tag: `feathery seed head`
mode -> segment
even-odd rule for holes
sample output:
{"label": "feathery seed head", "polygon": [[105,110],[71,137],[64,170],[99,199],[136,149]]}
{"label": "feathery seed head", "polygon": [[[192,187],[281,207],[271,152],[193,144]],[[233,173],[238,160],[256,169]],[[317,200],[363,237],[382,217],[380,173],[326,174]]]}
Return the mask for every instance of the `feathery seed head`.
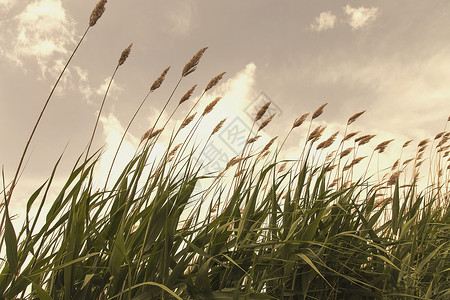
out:
{"label": "feathery seed head", "polygon": [[326,103],[324,104],[317,109],[313,114],[312,116],[312,120],[315,119],[320,116],[323,112],[324,107],[329,103]]}
{"label": "feathery seed head", "polygon": [[392,170],[396,169],[398,167],[400,160],[401,159],[397,159],[393,165],[391,169]]}
{"label": "feathery seed head", "polygon": [[421,141],[420,141],[418,145],[419,148],[424,146],[428,144],[429,143],[429,139],[425,139]]}
{"label": "feathery seed head", "polygon": [[214,129],[213,130],[211,134],[211,136],[218,132],[222,127],[226,120],[226,118],[224,119],[218,123]]}
{"label": "feathery seed head", "polygon": [[375,149],[373,150],[376,151],[378,150],[380,154],[381,153],[384,152],[385,148],[386,150],[387,145],[393,141],[393,139],[389,140],[388,140],[381,143],[377,145]]}
{"label": "feathery seed head", "polygon": [[225,170],[226,170],[243,160],[243,158],[239,158],[236,156],[232,158],[227,164]]}
{"label": "feathery seed head", "polygon": [[105,7],[107,0],[100,0],[97,4],[95,8],[93,10],[90,16],[89,25],[91,27],[95,25],[96,23],[100,18],[104,12],[106,8]]}
{"label": "feathery seed head", "polygon": [[335,164],[333,165],[329,165],[326,169],[327,172],[331,172],[337,165]]}
{"label": "feathery seed head", "polygon": [[182,73],[182,77],[185,77],[195,71],[198,64],[205,51],[207,50],[207,47],[204,47],[197,52],[185,66],[183,69]]}
{"label": "feathery seed head", "polygon": [[308,138],[307,141],[309,141],[315,139],[315,138],[320,131],[321,130],[321,126],[320,125],[318,126],[310,133]]}
{"label": "feathery seed head", "polygon": [[402,147],[403,148],[407,147],[413,140],[409,140],[405,142]]}
{"label": "feathery seed head", "polygon": [[284,171],[286,167],[287,163],[288,162],[284,162],[280,167],[277,173],[280,173]]}
{"label": "feathery seed head", "polygon": [[326,162],[330,161],[335,155],[337,151],[335,150],[333,151],[326,156],[325,161]]}
{"label": "feathery seed head", "polygon": [[327,148],[333,144],[337,135],[338,135],[339,131],[336,132],[326,140],[320,143],[317,147],[317,149],[323,149]]}
{"label": "feathery seed head", "polygon": [[359,133],[361,132],[359,131],[355,132],[353,132],[348,134],[344,137],[342,141],[345,141],[355,136]]}
{"label": "feathery seed head", "polygon": [[221,100],[221,97],[217,97],[216,99],[211,102],[211,103],[207,105],[203,112],[202,116],[204,116],[211,112],[216,104]]}
{"label": "feathery seed head", "polygon": [[181,99],[179,103],[180,106],[183,102],[184,102],[188,100],[191,96],[197,85],[194,85],[191,89],[187,91],[183,97]]}
{"label": "feathery seed head", "polygon": [[150,89],[150,91],[153,91],[159,88],[163,82],[168,71],[169,71],[170,67],[170,66],[163,71],[157,80],[155,80]]}
{"label": "feathery seed head", "polygon": [[439,148],[443,146],[444,144],[448,142],[449,138],[447,135],[444,135],[441,140],[438,144],[437,147]]}
{"label": "feathery seed head", "polygon": [[153,131],[153,127],[152,129],[150,129],[144,133],[144,134],[141,138],[141,142],[142,142],[147,139],[150,139],[157,135],[163,131],[163,129],[159,129],[155,131]]}
{"label": "feathery seed head", "polygon": [[345,157],[346,156],[351,153],[351,151],[355,148],[351,147],[349,148],[348,148],[341,152],[340,157],[341,158]]}
{"label": "feathery seed head", "polygon": [[121,54],[118,64],[119,66],[123,64],[125,62],[131,51],[131,48],[133,44],[132,42]]}
{"label": "feathery seed head", "polygon": [[[369,143],[371,139],[375,137],[377,135],[368,135],[358,141],[358,144],[359,146]],[[356,138],[355,141],[356,143]]]}
{"label": "feathery seed head", "polygon": [[205,89],[205,92],[209,90],[215,86],[222,78],[226,73],[227,72],[223,72],[221,73],[213,78],[212,78],[208,84]]}
{"label": "feathery seed head", "polygon": [[270,101],[266,103],[259,109],[259,110],[256,115],[255,119],[255,123],[256,122],[261,119],[267,110],[271,103]]}
{"label": "feathery seed head", "polygon": [[151,128],[150,130],[146,131],[142,136],[140,141],[142,142],[147,139],[151,132]]}
{"label": "feathery seed head", "polygon": [[193,120],[195,117],[197,113],[196,111],[195,113],[194,113],[184,120],[180,127],[180,130],[184,128],[190,124]]}
{"label": "feathery seed head", "polygon": [[402,165],[404,165],[402,166],[406,165],[414,159],[408,159],[404,161]]}
{"label": "feathery seed head", "polygon": [[313,139],[313,143],[319,140],[321,137],[327,126],[326,125],[322,127]]}
{"label": "feathery seed head", "polygon": [[343,171],[346,171],[350,169],[353,165],[351,164],[347,164],[349,165],[344,166]]}
{"label": "feathery seed head", "polygon": [[363,111],[362,111],[358,113],[355,114],[348,119],[347,125],[349,125],[357,120],[360,116],[366,112],[366,110],[365,110]]}
{"label": "feathery seed head", "polygon": [[434,140],[435,138],[435,140],[440,138],[447,132],[444,131],[439,133],[435,136]]}
{"label": "feathery seed head", "polygon": [[354,159],[351,163],[351,165],[355,165],[357,164],[365,158],[368,156],[362,156],[364,157],[359,157]]}
{"label": "feathery seed head", "polygon": [[181,147],[182,143],[181,143],[177,145],[176,145],[171,151],[168,156],[170,157],[174,155],[175,155],[176,151]]}
{"label": "feathery seed head", "polygon": [[260,131],[268,125],[272,120],[276,113],[273,114],[264,121],[262,122],[257,131],[259,132]]}
{"label": "feathery seed head", "polygon": [[266,152],[261,152],[262,154],[258,159],[258,160],[262,160],[270,154],[272,152],[269,150],[264,151]]}
{"label": "feathery seed head", "polygon": [[162,132],[163,130],[163,128],[159,129],[155,131],[150,134],[149,139],[150,139],[156,136]]}
{"label": "feathery seed head", "polygon": [[425,145],[424,145],[418,149],[418,151],[419,155],[423,155],[423,153],[427,147],[426,143]]}
{"label": "feathery seed head", "polygon": [[300,117],[295,120],[293,125],[292,128],[292,129],[298,127],[302,125],[302,124],[306,119],[309,115],[309,113],[306,113],[304,114]]}
{"label": "feathery seed head", "polygon": [[358,143],[363,140],[371,137],[371,135],[365,135],[361,136],[355,139],[355,143]]}
{"label": "feathery seed head", "polygon": [[261,152],[262,153],[268,150],[274,142],[278,137],[277,135],[276,137],[272,138],[265,146]]}
{"label": "feathery seed head", "polygon": [[396,184],[397,181],[401,172],[399,171],[397,171],[392,174],[387,182],[387,185],[392,185]]}
{"label": "feathery seed head", "polygon": [[252,138],[248,139],[247,144],[250,144],[256,142],[261,136],[262,135],[258,135]]}

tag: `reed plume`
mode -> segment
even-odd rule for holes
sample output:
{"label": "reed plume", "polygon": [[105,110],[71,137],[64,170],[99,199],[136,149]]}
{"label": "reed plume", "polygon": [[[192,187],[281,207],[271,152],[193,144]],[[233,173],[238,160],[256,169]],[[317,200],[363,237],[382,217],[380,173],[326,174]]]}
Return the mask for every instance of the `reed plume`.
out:
{"label": "reed plume", "polygon": [[413,140],[409,140],[405,142],[402,147],[403,148],[407,147]]}
{"label": "reed plume", "polygon": [[247,140],[247,144],[251,144],[257,141],[261,136],[262,135],[256,135],[256,136]]}
{"label": "reed plume", "polygon": [[326,103],[324,104],[317,109],[313,114],[312,116],[312,120],[313,120],[320,116],[323,112],[324,107],[329,103]]}
{"label": "reed plume", "polygon": [[106,9],[105,6],[107,2],[107,0],[100,0],[97,4],[95,8],[93,10],[90,16],[89,23],[89,27],[93,27],[101,17]]}
{"label": "reed plume", "polygon": [[337,132],[336,132],[326,140],[320,143],[317,147],[317,149],[323,149],[327,148],[333,144],[339,132],[338,130]]}
{"label": "reed plume", "polygon": [[349,125],[356,121],[360,116],[366,112],[366,110],[359,112],[350,117],[347,122],[347,125]]}
{"label": "reed plume", "polygon": [[295,120],[293,124],[292,129],[298,127],[302,125],[309,115],[309,113],[306,113],[304,114],[300,117]]}
{"label": "reed plume", "polygon": [[212,88],[216,85],[218,84],[218,83],[223,77],[226,73],[227,72],[223,72],[221,73],[210,80],[210,81],[207,85],[205,89],[205,93],[206,92]]}
{"label": "reed plume", "polygon": [[268,125],[272,120],[276,113],[273,114],[265,120],[262,122],[257,131],[258,132],[260,131]]}
{"label": "reed plume", "polygon": [[357,142],[359,146],[365,145],[366,144],[370,142],[370,140],[371,140],[377,135],[367,135],[362,137],[360,138],[362,139],[355,139],[355,142]]}
{"label": "reed plume", "polygon": [[165,79],[166,74],[167,74],[170,69],[170,66],[166,68],[161,74],[154,82],[150,88],[150,91],[153,91],[159,88]]}
{"label": "reed plume", "polygon": [[191,96],[197,85],[195,85],[185,93],[181,99],[180,98],[179,105],[180,105],[184,102],[188,100]]}
{"label": "reed plume", "polygon": [[269,102],[265,103],[259,110],[256,115],[254,122],[256,122],[261,119],[268,109],[271,103],[270,100]]}
{"label": "reed plume", "polygon": [[211,136],[218,132],[220,130],[227,119],[228,118],[226,118],[222,120],[216,125],[211,134]]}
{"label": "reed plume", "polygon": [[418,145],[419,149],[420,148],[427,145],[430,141],[429,139],[425,139],[421,141],[420,141]]}
{"label": "reed plume", "polygon": [[388,145],[390,143],[394,140],[392,139],[390,140],[388,140],[383,142],[379,144],[375,147],[374,151],[379,151],[379,153],[383,153]]}
{"label": "reed plume", "polygon": [[221,97],[217,97],[216,99],[211,102],[211,103],[206,106],[202,114],[202,116],[204,116],[210,113],[218,102],[221,100]]}
{"label": "reed plume", "polygon": [[351,151],[355,148],[351,147],[346,149],[340,153],[340,157],[341,159],[351,153]]}
{"label": "reed plume", "polygon": [[360,131],[356,131],[358,132],[353,132],[349,133],[346,135],[345,136],[342,141],[343,142],[349,139],[350,139],[360,133]]}
{"label": "reed plume", "polygon": [[278,137],[277,135],[276,137],[272,138],[265,146],[262,150],[261,153],[262,153],[268,150],[274,142]]}
{"label": "reed plume", "polygon": [[198,112],[195,112],[183,121],[180,127],[180,129],[182,129],[189,125],[193,120],[195,117],[197,113]]}
{"label": "reed plume", "polygon": [[387,185],[392,185],[396,184],[397,181],[401,172],[399,171],[397,171],[392,174],[387,182]]}
{"label": "reed plume", "polygon": [[196,70],[196,68],[200,60],[207,49],[209,47],[204,47],[197,52],[185,66],[182,71],[182,77],[186,77],[187,76]]}
{"label": "reed plume", "polygon": [[129,55],[130,54],[133,43],[132,43],[124,50],[123,51],[119,59],[118,64],[120,66],[125,63],[125,62]]}

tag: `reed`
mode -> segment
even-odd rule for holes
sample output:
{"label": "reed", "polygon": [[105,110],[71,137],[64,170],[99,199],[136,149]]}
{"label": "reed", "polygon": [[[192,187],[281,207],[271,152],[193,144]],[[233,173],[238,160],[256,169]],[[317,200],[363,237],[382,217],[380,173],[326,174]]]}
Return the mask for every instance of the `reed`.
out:
{"label": "reed", "polygon": [[[414,141],[404,142],[397,160],[373,176],[370,166],[372,155],[377,151],[379,163],[385,152],[396,150],[394,140],[383,140],[368,150],[377,137],[371,134],[347,131],[366,111],[358,112],[343,122],[342,130],[329,134],[325,120],[319,125],[315,119],[324,114],[325,103],[311,114],[306,113],[295,119],[279,147],[277,143],[278,135],[262,142],[262,131],[277,121],[274,114],[265,117],[271,102],[264,104],[254,117],[252,127],[241,151],[216,173],[206,174],[198,159],[209,142],[216,138],[227,119],[220,120],[213,128],[202,146],[193,142],[204,118],[209,118],[221,98],[217,97],[202,110],[194,111],[203,95],[219,84],[225,73],[213,77],[178,126],[171,133],[166,127],[176,109],[192,97],[196,84],[185,93],[164,125],[155,127],[182,80],[196,70],[206,48],[201,48],[181,70],[181,76],[165,103],[158,118],[144,134],[135,154],[110,186],[97,187],[93,173],[101,157],[99,151],[89,155],[95,132],[96,124],[86,153],[81,154],[55,198],[48,192],[54,184],[56,171],[62,158],[58,159],[50,176],[28,199],[23,227],[14,228],[9,205],[16,179],[12,180],[8,193],[6,177],[2,174],[4,203],[1,246],[6,254],[0,265],[0,292],[4,299],[358,299],[448,299],[450,295],[450,218],[449,201],[450,189],[449,134],[445,129],[430,138],[419,141],[412,158],[403,159],[403,150]],[[297,160],[283,159],[282,147],[295,128],[304,124],[309,117],[309,127],[305,136],[298,136]],[[161,134],[170,136],[164,152],[155,159],[154,148]],[[100,1],[89,20],[92,27],[103,13],[106,1]],[[159,88],[169,72],[167,67],[150,87],[149,94]],[[148,93],[136,110],[122,136],[122,141],[147,98]],[[126,61],[132,45],[121,54],[115,70]],[[177,133],[190,127],[187,138],[180,138]],[[50,207],[45,215],[42,209],[47,202]],[[105,103],[105,94],[97,119]],[[419,174],[428,172],[425,180]]]}

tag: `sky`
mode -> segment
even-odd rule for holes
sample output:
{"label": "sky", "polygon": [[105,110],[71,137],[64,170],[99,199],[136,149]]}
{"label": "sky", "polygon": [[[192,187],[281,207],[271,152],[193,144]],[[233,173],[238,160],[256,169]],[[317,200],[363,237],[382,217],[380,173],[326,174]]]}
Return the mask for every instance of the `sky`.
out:
{"label": "sky", "polygon": [[[153,82],[167,66],[171,68],[162,87],[153,93],[131,127],[119,156],[118,169],[132,156],[142,134],[150,128],[179,78],[186,62],[202,47],[208,47],[195,72],[185,77],[173,96],[178,100],[193,84],[199,84],[193,99],[198,96],[211,78],[222,72],[227,72],[222,81],[204,96],[199,105],[199,113],[213,98],[222,97],[214,112],[206,118],[197,138],[200,143],[221,119],[228,118],[223,129],[206,152],[217,168],[239,151],[240,140],[233,133],[247,130],[255,111],[266,101],[272,101],[271,109],[276,115],[264,132],[265,141],[278,134],[283,139],[296,118],[328,102],[323,114],[315,123],[327,125],[326,135],[338,130],[342,133],[347,119],[356,112],[367,110],[352,126],[352,130],[378,135],[371,144],[375,145],[387,139],[395,139],[385,155],[386,162],[397,158],[403,142],[410,139],[417,141],[428,138],[443,130],[450,112],[450,2],[445,0],[425,1],[412,0],[322,1],[276,1],[272,0],[220,1],[203,0],[143,1],[117,1],[109,0],[103,17],[89,31],[56,90],[30,146],[26,167],[16,188],[12,210],[19,213],[27,199],[49,176],[58,157],[65,153],[54,184],[60,186],[75,162],[87,146],[106,87],[122,51],[132,42],[133,46],[127,61],[119,68],[107,98],[93,148],[105,150],[97,175],[100,182],[126,125]],[[28,137],[42,107],[59,73],[87,27],[90,14],[97,2],[93,0],[0,0],[0,126],[3,130],[0,151],[0,162],[4,168],[7,183],[11,181]],[[289,138],[285,145],[286,155],[295,158],[306,129],[297,129]],[[183,119],[190,106],[184,106],[175,115],[170,126]],[[168,112],[172,112],[177,100],[169,103]],[[167,139],[162,137],[160,148]]]}

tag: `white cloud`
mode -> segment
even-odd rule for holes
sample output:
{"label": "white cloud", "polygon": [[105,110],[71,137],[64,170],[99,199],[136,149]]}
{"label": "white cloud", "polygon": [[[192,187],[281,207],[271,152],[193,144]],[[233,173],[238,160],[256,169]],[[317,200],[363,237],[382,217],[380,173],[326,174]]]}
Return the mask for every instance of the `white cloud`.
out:
{"label": "white cloud", "polygon": [[[113,79],[113,82],[112,82],[108,92],[108,97],[111,97],[117,99],[117,97],[124,89],[120,86],[115,83]],[[100,96],[104,96],[108,87],[108,85],[111,79],[110,75],[109,77],[105,78],[103,82],[97,89],[95,92],[96,94]]]}
{"label": "white cloud", "polygon": [[[12,17],[1,23],[3,29],[0,35],[0,54],[22,67],[26,65],[25,60],[30,58],[34,60],[40,68],[42,77],[54,72],[54,66],[58,59],[69,54],[68,47],[74,44],[75,28],[75,22],[66,13],[65,9],[63,8],[61,0],[37,0],[27,5],[21,13]],[[11,5],[12,2],[3,0],[2,5]]]}
{"label": "white cloud", "polygon": [[[103,134],[106,146],[105,151],[102,155],[99,166],[95,172],[95,177],[97,181],[101,182],[100,184],[104,183],[107,177],[112,161],[125,129],[115,115],[111,113],[107,116],[103,116],[99,119],[103,128]],[[111,176],[110,182],[114,182],[114,179],[118,177],[125,167],[128,162],[132,159],[140,139],[138,139],[128,132],[122,144],[119,152],[116,158],[114,167]]]}
{"label": "white cloud", "polygon": [[[191,140],[197,146],[203,146],[203,142],[207,140],[212,130],[221,119],[228,118],[222,129],[209,141],[208,145],[218,147],[222,152],[229,159],[236,155],[225,143],[220,136],[222,132],[237,117],[246,122],[245,133],[245,138],[248,133],[247,127],[251,127],[251,122],[244,112],[245,109],[255,96],[255,86],[256,65],[252,63],[248,63],[244,69],[228,79],[224,79],[222,83],[218,85],[210,92],[204,96],[199,104],[194,111],[197,111],[197,118],[187,127],[181,131],[174,142],[175,145],[186,140],[187,135],[198,118],[208,104],[217,97],[222,97],[212,112],[204,117],[199,127],[195,131],[195,138]],[[106,146],[96,173],[96,181],[104,183],[114,155],[125,128],[114,114],[110,114],[100,118],[103,129],[104,142]],[[126,137],[117,158],[112,174],[110,182],[114,182],[115,179],[134,155],[141,136],[143,132],[129,132]],[[149,161],[158,161],[158,157],[163,153],[166,148],[172,132],[172,128],[178,128],[181,119],[185,116],[186,112],[197,99],[194,98],[183,104],[182,109],[166,127],[153,150]],[[161,128],[167,118],[167,114],[164,114],[156,128]],[[265,136],[258,141],[264,144],[269,139]],[[154,122],[156,116],[159,112],[152,113]],[[201,158],[198,162],[209,163]],[[228,160],[222,162],[224,168]],[[188,148],[187,153],[192,145],[192,144]],[[205,151],[209,151],[207,147]],[[153,123],[148,126],[153,126]]]}
{"label": "white cloud", "polygon": [[368,25],[376,19],[378,15],[378,8],[372,7],[374,8],[366,8],[364,7],[354,8],[349,5],[346,5],[343,9],[345,13],[349,16],[348,22],[350,26],[351,26],[353,30],[356,30]]}
{"label": "white cloud", "polygon": [[15,3],[15,0],[0,0],[0,9],[4,15],[6,13],[13,7]]}
{"label": "white cloud", "polygon": [[334,27],[336,23],[336,16],[334,15],[329,11],[324,11],[326,12],[321,12],[319,16],[315,18],[315,23],[314,23],[310,25],[311,29],[319,32],[322,31],[328,30],[334,28]]}

